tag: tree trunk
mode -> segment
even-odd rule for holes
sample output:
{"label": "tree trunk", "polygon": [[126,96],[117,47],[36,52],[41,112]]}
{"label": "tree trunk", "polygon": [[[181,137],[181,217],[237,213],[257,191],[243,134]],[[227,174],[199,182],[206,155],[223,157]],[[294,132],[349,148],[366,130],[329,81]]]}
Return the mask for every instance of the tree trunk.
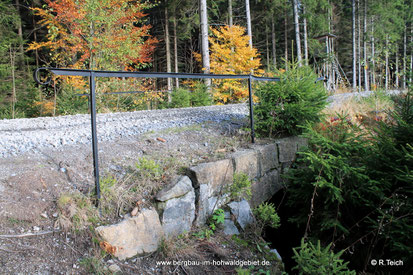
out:
{"label": "tree trunk", "polygon": [[12,76],[12,119],[16,118],[15,117],[15,106],[17,99],[16,94],[16,90],[15,71],[15,52],[13,51],[11,45],[10,47],[10,61]]}
{"label": "tree trunk", "polygon": [[[409,83],[412,83],[413,65],[413,47],[411,46],[410,47],[410,70]],[[410,25],[410,45],[411,45],[413,44],[413,27],[411,23]]]}
{"label": "tree trunk", "polygon": [[285,44],[284,42],[285,49],[284,53],[285,63],[285,70],[288,70],[288,17],[287,4],[287,0],[286,2],[285,11],[284,28],[284,36]]}
{"label": "tree trunk", "polygon": [[294,21],[295,31],[296,44],[297,60],[298,66],[301,67],[302,65],[301,46],[300,34],[299,23],[298,4],[298,0],[293,0]]}
{"label": "tree trunk", "polygon": [[372,68],[371,72],[372,76],[372,85],[376,86],[376,81],[375,74],[376,70],[375,61],[375,46],[374,29],[374,20],[372,17],[371,21],[372,31],[371,44]]}
{"label": "tree trunk", "polygon": [[[172,70],[171,69],[171,54],[170,43],[169,26],[169,22],[168,9],[166,5],[165,10],[165,37],[166,51],[166,55],[167,71],[169,74]],[[172,90],[172,78],[167,78],[167,90],[170,91]],[[168,100],[170,101],[170,97]]]}
{"label": "tree trunk", "polygon": [[356,29],[355,6],[355,0],[352,0],[352,41],[353,63],[352,67],[353,79],[353,91],[357,90],[356,89],[357,78],[356,69],[356,58],[357,60],[356,53]]}
{"label": "tree trunk", "polygon": [[[210,72],[210,57],[209,52],[208,31],[208,27],[207,6],[207,1],[205,0],[200,0],[200,14],[201,34],[201,38],[202,56],[202,60],[204,72],[205,74],[209,74]],[[211,79],[205,79],[205,84],[207,85],[208,89],[209,91],[210,89],[211,83]]]}
{"label": "tree trunk", "polygon": [[367,56],[368,56],[367,51],[367,0],[365,0],[364,5],[364,29],[363,27],[364,32],[363,39],[364,57],[364,87],[365,91],[368,91],[369,89],[368,67]]}
{"label": "tree trunk", "polygon": [[[304,53],[305,65],[307,65],[307,67],[309,63],[308,48],[308,43],[307,26],[307,19],[305,16],[303,20],[303,24],[304,32],[303,30],[304,40]],[[305,7],[303,7],[303,11],[305,15]]]}
{"label": "tree trunk", "polygon": [[395,67],[395,87],[398,88],[399,88],[399,53],[398,44],[396,47],[396,55],[395,60],[396,58],[395,64],[396,62]]}
{"label": "tree trunk", "polygon": [[407,25],[405,25],[404,29],[403,46],[403,77],[402,88],[405,89],[406,89],[406,75],[407,57]]}
{"label": "tree trunk", "polygon": [[246,9],[247,27],[247,33],[249,37],[249,45],[252,49],[252,33],[251,20],[250,7],[249,0],[245,0]]}
{"label": "tree trunk", "polygon": [[362,87],[362,83],[361,64],[361,32],[360,13],[360,4],[359,6],[360,0],[357,0],[357,17],[358,31],[358,35],[357,48],[358,46],[357,53],[358,72],[358,90],[360,91]]}
{"label": "tree trunk", "polygon": [[18,59],[19,66],[23,66],[24,64],[24,55],[23,38],[22,25],[20,11],[20,5],[19,0],[15,0],[15,4],[17,12],[17,13],[19,16],[18,20],[17,21],[17,27],[19,39],[19,48],[20,56]]}
{"label": "tree trunk", "polygon": [[[176,10],[175,13],[173,17],[173,23],[174,41],[174,57],[175,73],[177,73],[179,72],[178,65],[178,48],[177,31],[176,13]],[[176,88],[179,88],[179,80],[177,77],[175,80],[175,84]]]}
{"label": "tree trunk", "polygon": [[272,48],[272,52],[273,62],[274,70],[277,66],[276,54],[276,43],[275,32],[275,28],[274,17],[271,17],[271,30]]}
{"label": "tree trunk", "polygon": [[266,53],[266,58],[267,70],[271,69],[270,68],[270,57],[269,44],[268,29],[266,24],[266,26]]}
{"label": "tree trunk", "polygon": [[389,80],[389,46],[389,42],[388,35],[386,35],[385,50],[385,88],[386,92],[388,90]]}
{"label": "tree trunk", "polygon": [[232,0],[228,0],[228,10],[229,22],[229,26],[232,27],[233,23],[233,15],[232,4]]}

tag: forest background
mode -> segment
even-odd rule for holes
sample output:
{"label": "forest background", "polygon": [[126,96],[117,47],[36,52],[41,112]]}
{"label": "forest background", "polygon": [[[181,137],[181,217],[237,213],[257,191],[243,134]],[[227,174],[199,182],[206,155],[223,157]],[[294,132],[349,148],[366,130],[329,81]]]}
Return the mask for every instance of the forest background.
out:
{"label": "forest background", "polygon": [[[36,67],[46,66],[64,68],[166,72],[202,72],[244,74],[251,73],[273,75],[289,68],[287,62],[297,62],[301,65],[310,65],[319,76],[324,73],[323,66],[330,63],[343,79],[337,90],[347,86],[354,91],[399,88],[405,89],[411,79],[413,38],[411,0],[252,0],[203,0],[199,1],[179,0],[166,1],[90,0],[44,0],[0,0],[0,118],[31,117],[83,113],[88,111],[87,97],[76,96],[87,91],[88,79],[76,78],[55,79],[49,87],[36,87],[31,74]],[[151,79],[135,80],[107,79],[98,83],[98,111],[123,111],[166,107],[168,100],[167,91],[175,90],[176,96],[179,86],[203,94],[208,89],[201,83],[167,79],[155,80]],[[246,86],[241,82],[213,82],[212,101],[221,104],[243,102]],[[103,95],[108,92],[140,90],[146,93],[125,96]],[[333,38],[328,52],[325,41],[326,37]],[[196,105],[197,100],[192,100],[190,105]]]}

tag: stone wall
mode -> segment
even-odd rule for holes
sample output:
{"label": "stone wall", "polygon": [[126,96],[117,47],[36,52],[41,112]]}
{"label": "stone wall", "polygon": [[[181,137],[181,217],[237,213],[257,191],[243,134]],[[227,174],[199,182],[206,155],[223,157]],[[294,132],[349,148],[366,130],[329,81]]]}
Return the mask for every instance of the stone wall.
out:
{"label": "stone wall", "polygon": [[[233,153],[228,158],[212,162],[204,163],[189,168],[186,176],[176,176],[171,183],[157,194],[155,205],[156,211],[152,210],[148,211],[144,210],[137,214],[132,215],[116,225],[98,227],[96,231],[104,241],[117,248],[114,255],[120,258],[128,258],[134,255],[155,251],[162,238],[170,238],[189,231],[193,228],[204,225],[211,214],[217,209],[226,206],[225,233],[230,234],[236,234],[254,220],[250,209],[268,200],[283,187],[281,176],[290,166],[296,157],[296,153],[300,147],[307,146],[306,140],[298,137],[290,137],[276,140],[272,144],[258,145],[254,144],[248,148]],[[225,187],[233,183],[233,177],[235,173],[246,173],[252,182],[252,198],[248,201],[233,202],[225,192]],[[127,237],[121,237],[119,233],[128,234],[128,230],[132,230],[130,234],[133,240],[129,241]],[[139,226],[144,227],[146,234],[136,233]],[[235,223],[228,217],[232,214],[236,219]],[[145,225],[138,225],[140,220],[144,221]],[[120,238],[114,238],[117,234]]]}

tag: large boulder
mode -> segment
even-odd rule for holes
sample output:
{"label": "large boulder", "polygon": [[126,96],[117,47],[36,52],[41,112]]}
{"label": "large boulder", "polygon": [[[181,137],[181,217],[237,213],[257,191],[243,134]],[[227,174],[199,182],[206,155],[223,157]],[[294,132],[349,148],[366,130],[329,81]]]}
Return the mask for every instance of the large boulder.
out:
{"label": "large boulder", "polygon": [[95,229],[98,235],[108,244],[114,249],[111,249],[114,256],[122,260],[136,256],[156,251],[163,237],[163,230],[159,220],[158,213],[152,209],[143,209],[137,216],[124,219],[124,220],[117,224],[106,226],[101,226]]}

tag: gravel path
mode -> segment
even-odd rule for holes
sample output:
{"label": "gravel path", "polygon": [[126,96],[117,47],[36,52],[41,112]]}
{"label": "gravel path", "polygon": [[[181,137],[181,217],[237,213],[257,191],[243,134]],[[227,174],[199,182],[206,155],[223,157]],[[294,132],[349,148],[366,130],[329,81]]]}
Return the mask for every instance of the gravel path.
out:
{"label": "gravel path", "polygon": [[[234,104],[232,105],[171,109],[117,113],[97,114],[98,141],[111,141],[120,138],[134,136],[150,131],[183,126],[200,123],[207,121],[221,122],[231,120],[235,118],[240,119],[248,116],[248,104]],[[47,148],[58,148],[66,145],[85,144],[90,143],[91,135],[90,115],[70,115],[72,116],[49,117],[26,119],[0,120],[0,157],[6,157],[19,155],[26,152],[30,152],[37,153],[40,149]],[[372,94],[372,91],[348,94],[338,94],[329,97],[330,106],[334,104],[339,104],[350,97],[355,96],[368,96]],[[389,94],[393,94],[400,93],[400,91],[389,91]]]}
{"label": "gravel path", "polygon": [[[117,113],[97,114],[98,141],[111,141],[120,138],[138,135],[150,131],[183,126],[200,123],[208,121],[220,122],[243,118],[248,115],[248,108],[247,104],[235,104],[231,105],[198,107],[192,108],[171,109]],[[38,152],[38,150],[45,148],[58,148],[65,145],[85,144],[90,143],[91,137],[91,132],[90,115],[69,115],[71,116],[49,117],[26,119],[0,120],[0,157],[6,157],[19,155],[25,152]]]}

